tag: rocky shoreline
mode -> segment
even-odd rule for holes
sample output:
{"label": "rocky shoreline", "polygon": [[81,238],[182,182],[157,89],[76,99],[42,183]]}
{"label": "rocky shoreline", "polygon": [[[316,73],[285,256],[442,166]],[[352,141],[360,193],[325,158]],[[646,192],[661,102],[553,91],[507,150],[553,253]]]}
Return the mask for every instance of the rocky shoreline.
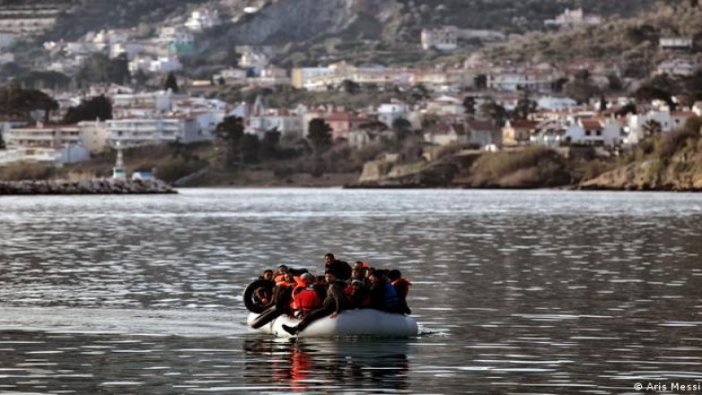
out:
{"label": "rocky shoreline", "polygon": [[175,189],[163,181],[157,180],[124,180],[104,179],[80,180],[79,181],[59,180],[35,181],[36,180],[13,181],[6,181],[0,182],[0,195],[91,195],[106,194],[111,195],[120,194],[174,194],[178,192]]}

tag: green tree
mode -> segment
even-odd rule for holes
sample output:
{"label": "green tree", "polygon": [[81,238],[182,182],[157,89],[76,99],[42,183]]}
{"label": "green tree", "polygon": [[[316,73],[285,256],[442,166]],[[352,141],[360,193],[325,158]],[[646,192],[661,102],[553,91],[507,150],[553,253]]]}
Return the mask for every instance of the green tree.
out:
{"label": "green tree", "polygon": [[340,88],[342,91],[348,94],[355,94],[359,92],[360,90],[360,85],[354,81],[353,81],[349,79],[344,79],[341,83]]}
{"label": "green tree", "polygon": [[103,95],[99,95],[88,100],[83,100],[79,105],[68,109],[64,117],[63,122],[69,124],[74,124],[83,121],[88,120],[92,121],[98,119],[103,122],[108,119],[112,119],[112,105],[111,100]]}
{"label": "green tree", "polygon": [[480,107],[480,111],[484,116],[493,120],[498,126],[503,127],[507,119],[508,113],[506,109],[502,106],[495,102],[494,100],[490,99],[483,103]]}
{"label": "green tree", "polygon": [[535,113],[537,109],[537,103],[533,100],[532,100],[527,92],[519,99],[516,106],[512,112],[511,117],[514,120],[524,120],[528,119],[529,115]]}
{"label": "green tree", "polygon": [[244,123],[242,117],[229,116],[224,118],[222,122],[217,125],[215,132],[219,141],[222,143],[224,151],[224,157],[223,159],[225,167],[235,167],[239,160],[239,148],[241,140],[244,134]]}
{"label": "green tree", "polygon": [[698,116],[694,116],[689,118],[688,118],[685,124],[684,128],[685,130],[693,133],[702,134],[702,118]]}
{"label": "green tree", "polygon": [[412,134],[412,125],[406,118],[400,117],[395,119],[392,123],[392,129],[396,136],[398,141],[402,141],[408,137]]}
{"label": "green tree", "polygon": [[594,96],[600,94],[600,89],[592,82],[589,70],[582,70],[577,72],[573,80],[567,83],[564,88],[567,95],[581,104],[586,103]]}
{"label": "green tree", "polygon": [[471,96],[466,96],[463,101],[463,106],[465,110],[465,114],[469,115],[474,116],[476,112],[476,102],[475,97]]}
{"label": "green tree", "polygon": [[309,121],[309,128],[308,139],[311,143],[314,149],[316,155],[318,155],[322,152],[330,147],[332,142],[332,129],[328,123],[324,119],[316,118]]}
{"label": "green tree", "polygon": [[179,93],[179,88],[176,77],[175,76],[171,71],[167,76],[164,83],[164,88],[165,90],[169,90],[174,93]]}
{"label": "green tree", "polygon": [[483,74],[479,74],[481,75],[477,75],[474,79],[474,85],[476,89],[481,90],[486,89],[488,80],[487,75]]}
{"label": "green tree", "polygon": [[642,125],[642,129],[645,137],[650,137],[662,133],[662,126],[658,121],[652,120],[648,120]]}
{"label": "green tree", "polygon": [[637,112],[637,108],[635,104],[630,102],[625,105],[615,112],[615,115],[620,116],[624,116],[628,114],[636,114]]}
{"label": "green tree", "polygon": [[276,158],[278,155],[279,146],[281,134],[275,127],[274,129],[266,131],[262,140],[260,144],[260,148],[259,153],[261,159],[267,159]]}
{"label": "green tree", "polygon": [[97,53],[91,56],[84,64],[77,74],[78,80],[86,84],[95,83],[108,83],[125,84],[130,81],[131,77],[128,66],[128,60],[125,54],[120,55],[112,60],[103,54]]}
{"label": "green tree", "polygon": [[675,110],[676,104],[673,100],[672,96],[670,92],[655,86],[646,84],[642,86],[637,89],[634,95],[639,101],[647,102],[655,99],[664,101],[667,103],[671,110]]}
{"label": "green tree", "polygon": [[253,163],[257,163],[259,159],[259,141],[257,136],[252,134],[244,134],[241,138],[239,147],[241,160],[245,163],[249,164]]}
{"label": "green tree", "polygon": [[18,85],[14,83],[8,86],[0,88],[0,114],[22,117],[29,120],[31,111],[37,110],[44,111],[44,121],[48,122],[50,113],[58,109],[58,103],[52,98],[39,90],[31,89],[23,89]]}

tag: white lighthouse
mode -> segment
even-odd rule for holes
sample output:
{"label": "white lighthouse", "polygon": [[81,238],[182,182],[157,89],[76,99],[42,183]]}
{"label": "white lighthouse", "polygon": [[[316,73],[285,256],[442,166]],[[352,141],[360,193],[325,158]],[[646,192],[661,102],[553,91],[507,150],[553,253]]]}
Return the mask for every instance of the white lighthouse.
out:
{"label": "white lighthouse", "polygon": [[124,167],[123,154],[120,142],[116,142],[117,155],[116,162],[113,168],[113,179],[124,180],[126,179],[126,171]]}

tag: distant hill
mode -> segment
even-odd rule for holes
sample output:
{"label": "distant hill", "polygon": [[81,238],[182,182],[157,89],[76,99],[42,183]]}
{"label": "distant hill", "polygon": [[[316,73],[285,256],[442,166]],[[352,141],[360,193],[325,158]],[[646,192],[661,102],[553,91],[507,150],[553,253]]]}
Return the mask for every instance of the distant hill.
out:
{"label": "distant hill", "polygon": [[[358,62],[398,63],[409,64],[434,60],[442,54],[424,53],[418,48],[421,28],[445,25],[453,25],[463,29],[488,29],[510,34],[544,29],[543,21],[559,15],[567,8],[581,7],[589,14],[597,14],[606,18],[614,16],[631,16],[654,4],[657,0],[604,1],[600,0],[305,0],[65,0],[55,0],[50,3],[61,4],[67,9],[60,14],[55,28],[37,40],[37,44],[47,40],[76,39],[88,32],[109,28],[124,28],[137,27],[146,32],[165,24],[182,22],[189,12],[200,5],[219,9],[225,20],[223,25],[198,37],[200,63],[216,63],[217,59],[231,59],[222,53],[232,52],[232,46],[239,44],[272,44],[284,47],[283,55],[279,58],[285,66],[342,60]],[[38,4],[38,0],[0,0],[3,5]],[[463,44],[463,55],[480,47],[480,41]],[[243,16],[241,10],[248,4],[254,4],[261,11]]]}
{"label": "distant hill", "polygon": [[693,39],[694,44],[693,53],[702,53],[702,1],[694,0],[678,0],[670,3],[660,2],[629,17],[613,19],[598,26],[580,28],[565,32],[539,33],[531,33],[522,38],[485,49],[483,53],[488,60],[501,61],[511,60],[516,63],[533,62],[548,62],[559,63],[586,58],[614,63],[623,66],[623,72],[626,77],[639,78],[647,76],[660,61],[686,53],[666,51],[659,48],[659,39],[663,37],[681,37]]}

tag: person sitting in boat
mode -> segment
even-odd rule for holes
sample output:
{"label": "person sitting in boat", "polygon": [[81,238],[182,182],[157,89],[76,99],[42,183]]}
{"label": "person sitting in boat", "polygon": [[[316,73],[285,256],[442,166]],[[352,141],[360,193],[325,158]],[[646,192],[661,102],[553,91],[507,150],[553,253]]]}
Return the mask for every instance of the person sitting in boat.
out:
{"label": "person sitting in boat", "polygon": [[339,280],[345,281],[349,279],[351,275],[351,266],[347,262],[336,259],[332,253],[327,253],[324,257],[325,272],[328,271],[334,271],[338,276]]}
{"label": "person sitting in boat", "polygon": [[359,279],[353,279],[350,285],[346,289],[345,291],[348,296],[350,303],[351,307],[355,309],[366,308],[370,306],[370,296],[367,288],[363,280]]}
{"label": "person sitting in boat", "polygon": [[293,276],[293,272],[299,273],[302,271],[306,272],[306,269],[298,270],[290,270],[286,265],[281,265],[278,269],[278,273],[275,277],[276,285],[273,289],[272,305],[265,310],[252,324],[252,328],[257,329],[272,321],[283,314],[292,315],[294,312],[291,307],[293,289],[302,283]]}
{"label": "person sitting in boat", "polygon": [[388,271],[388,278],[396,292],[399,299],[399,312],[403,314],[411,314],[411,310],[408,306],[406,299],[409,291],[409,287],[412,285],[409,281],[402,277],[401,271],[395,269]]}
{"label": "person sitting in boat", "polygon": [[399,312],[399,299],[394,288],[387,278],[387,271],[383,270],[374,270],[369,278],[371,286],[370,287],[370,307],[379,310],[392,313],[396,313]]}
{"label": "person sitting in boat", "polygon": [[366,278],[366,273],[368,268],[367,264],[363,262],[357,261],[352,267],[351,277],[350,280],[360,280],[364,286],[367,285]]}
{"label": "person sitting in boat", "polygon": [[[272,292],[266,288],[262,287],[255,290],[254,294],[257,299],[262,303],[260,304],[266,305],[270,303],[272,296]],[[274,276],[274,272],[270,269],[265,269],[259,277],[259,280],[273,281]]]}
{"label": "person sitting in boat", "polygon": [[348,308],[348,302],[344,293],[345,284],[334,271],[326,271],[325,276],[326,280],[329,285],[326,297],[321,308],[315,310],[306,315],[296,327],[291,327],[284,324],[281,327],[292,336],[302,331],[313,322],[318,319],[328,316],[333,319],[344,310]]}
{"label": "person sitting in boat", "polygon": [[325,300],[326,296],[328,284],[327,283],[324,275],[318,275],[316,276],[315,277],[315,281],[314,288],[317,292],[321,300]]}
{"label": "person sitting in boat", "polygon": [[306,269],[292,269],[285,265],[280,265],[277,269],[273,280],[277,283],[285,281],[285,276],[289,274],[293,276],[293,277],[301,275],[309,271]]}
{"label": "person sitting in boat", "polygon": [[304,317],[314,310],[319,309],[322,305],[323,300],[315,289],[315,278],[311,273],[306,273],[299,277],[303,285],[300,285],[293,290],[293,297],[292,308],[295,309],[300,317]]}

